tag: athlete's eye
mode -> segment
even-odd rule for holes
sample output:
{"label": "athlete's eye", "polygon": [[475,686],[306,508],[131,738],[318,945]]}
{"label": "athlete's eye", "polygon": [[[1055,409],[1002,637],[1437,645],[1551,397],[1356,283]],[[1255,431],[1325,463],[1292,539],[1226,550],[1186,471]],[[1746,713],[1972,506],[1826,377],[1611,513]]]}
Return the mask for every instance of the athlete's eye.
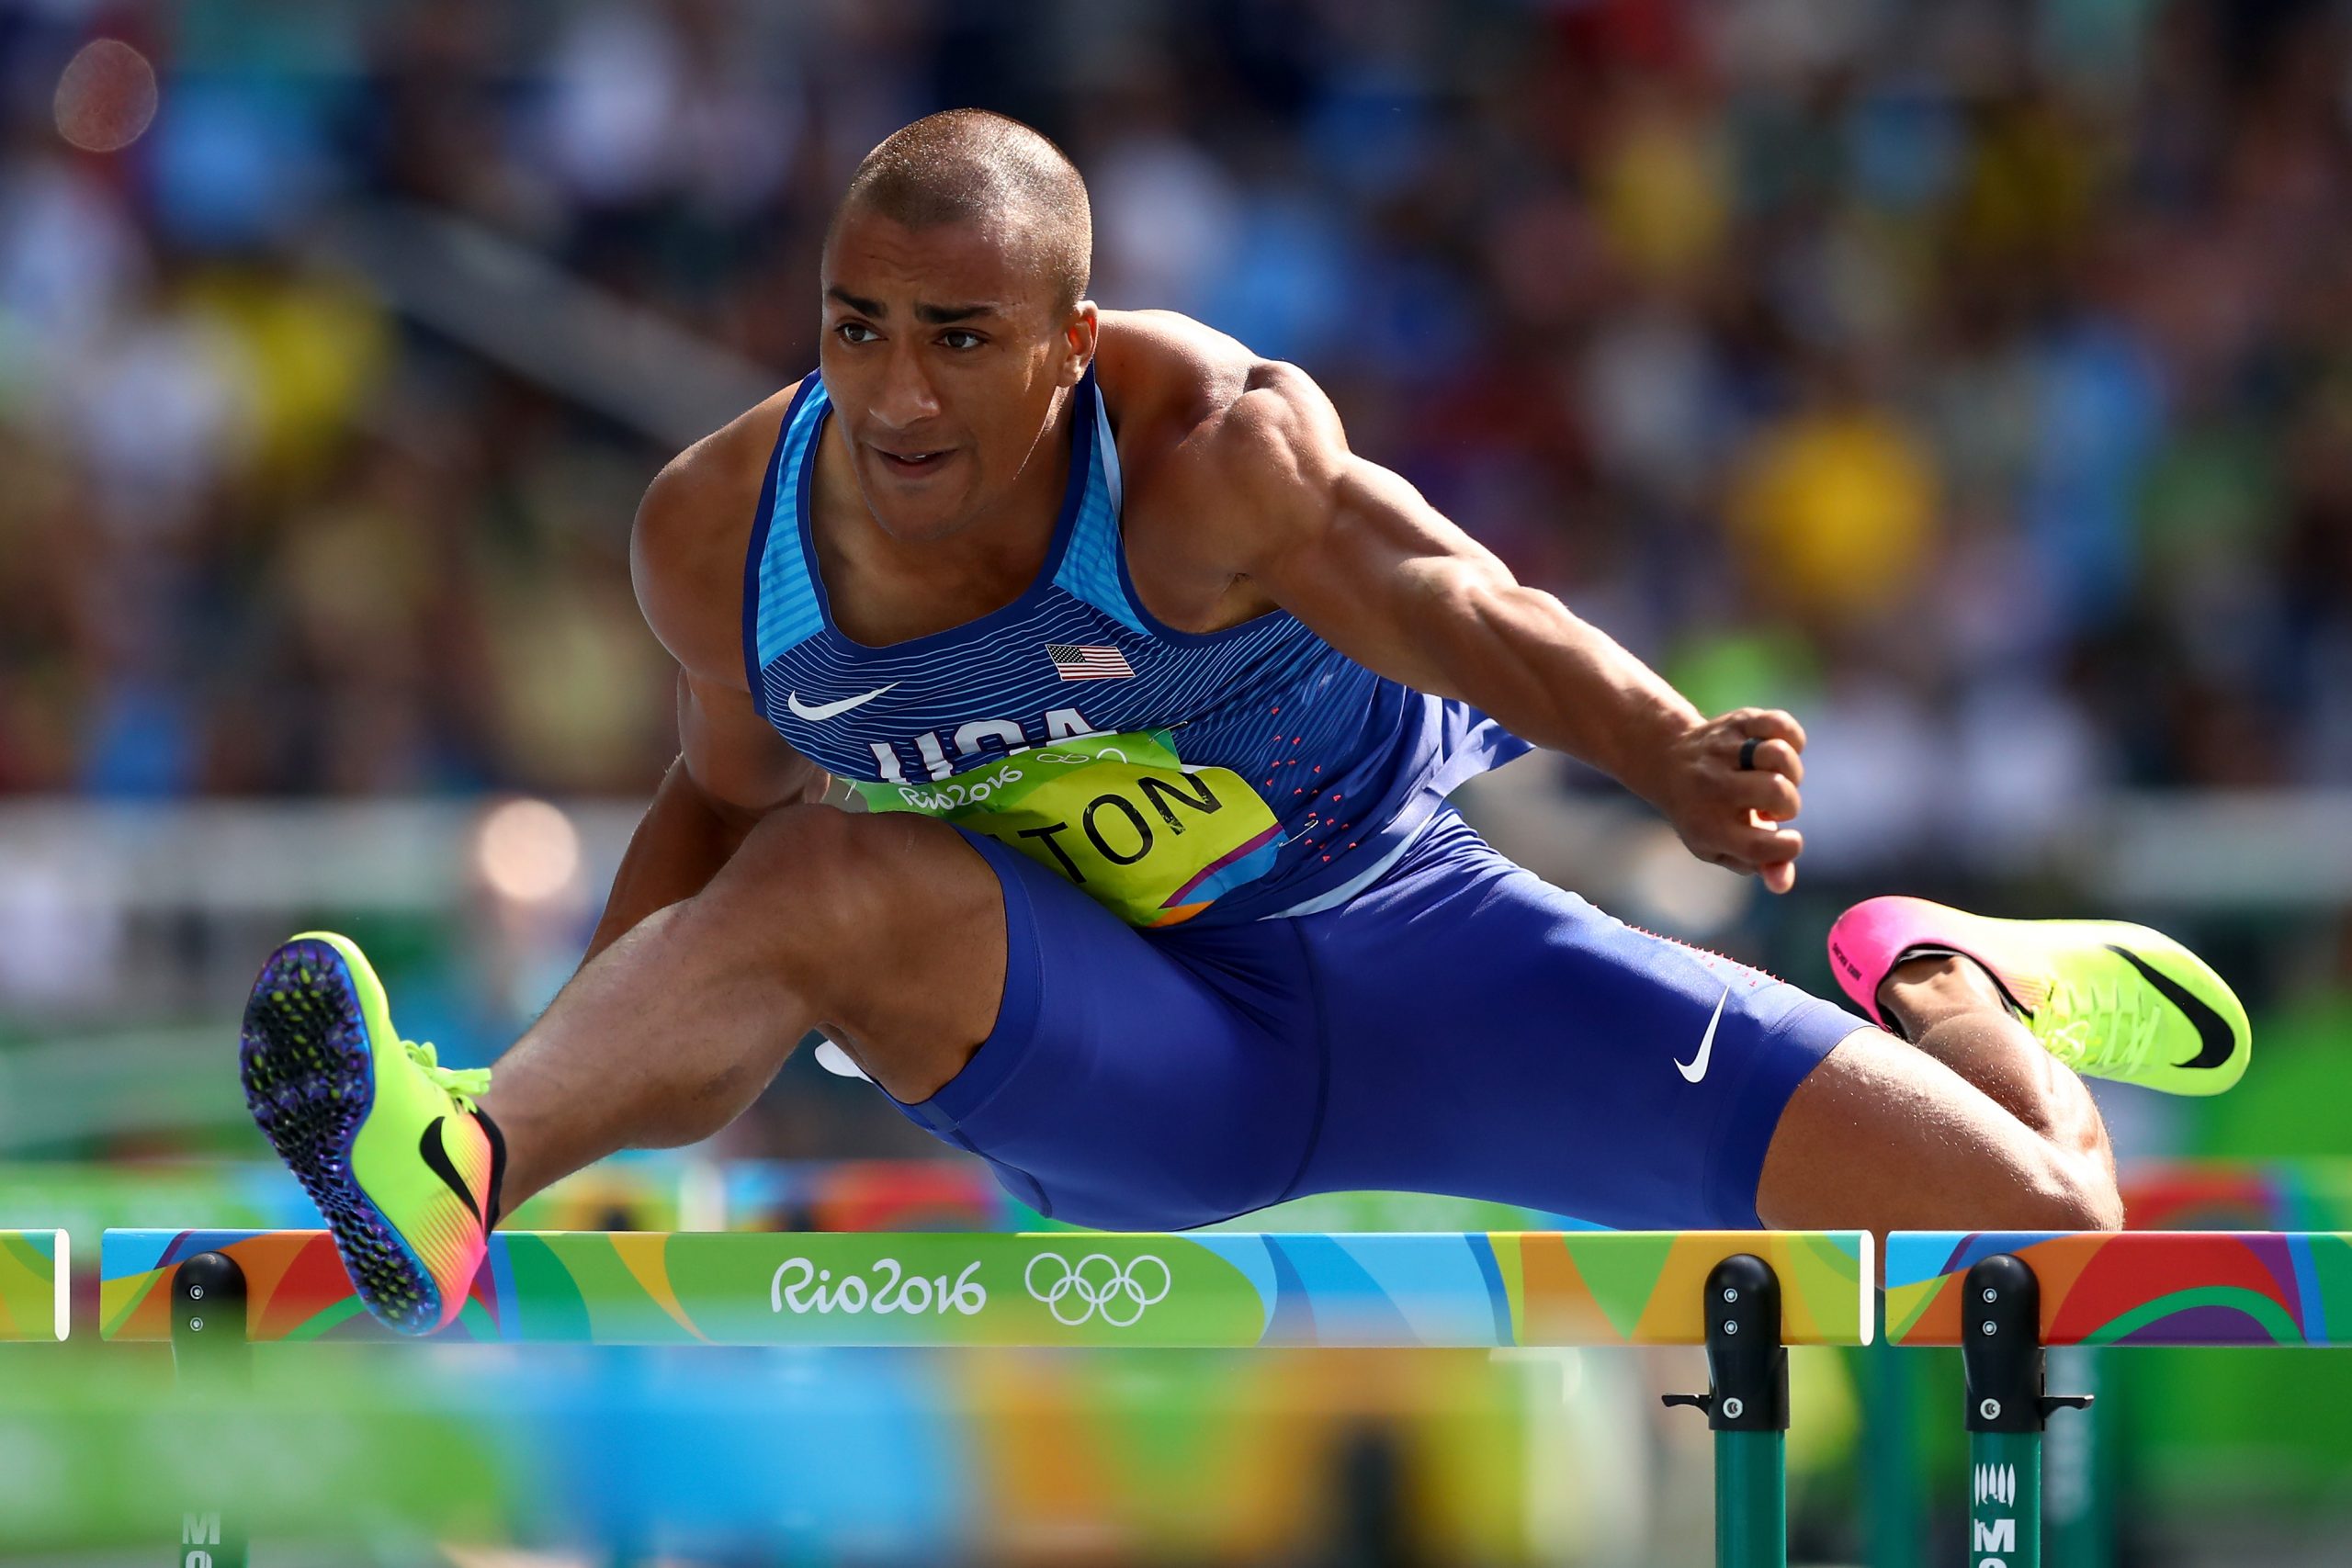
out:
{"label": "athlete's eye", "polygon": [[939,341],[951,350],[967,351],[981,345],[986,341],[978,333],[965,329],[952,329],[941,334]]}
{"label": "athlete's eye", "polygon": [[846,344],[859,344],[878,341],[878,334],[865,323],[853,321],[840,323],[834,330]]}

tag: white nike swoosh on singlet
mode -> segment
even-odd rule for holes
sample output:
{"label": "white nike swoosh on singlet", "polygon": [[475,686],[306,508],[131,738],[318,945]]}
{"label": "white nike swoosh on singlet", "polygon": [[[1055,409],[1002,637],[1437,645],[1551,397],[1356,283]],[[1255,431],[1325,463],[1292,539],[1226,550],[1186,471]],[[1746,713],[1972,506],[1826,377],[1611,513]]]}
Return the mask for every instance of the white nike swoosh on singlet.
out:
{"label": "white nike swoosh on singlet", "polygon": [[1691,1063],[1685,1064],[1678,1060],[1674,1063],[1687,1081],[1694,1084],[1702,1080],[1707,1071],[1713,1045],[1722,1013],[1728,998],[1728,987],[1726,987],[1706,1029],[1699,1053]]}
{"label": "white nike swoosh on singlet", "polygon": [[787,707],[794,716],[805,721],[813,723],[821,722],[847,712],[883,694],[893,688],[897,682],[861,694],[832,703],[814,706],[803,705],[795,692],[787,694]]}

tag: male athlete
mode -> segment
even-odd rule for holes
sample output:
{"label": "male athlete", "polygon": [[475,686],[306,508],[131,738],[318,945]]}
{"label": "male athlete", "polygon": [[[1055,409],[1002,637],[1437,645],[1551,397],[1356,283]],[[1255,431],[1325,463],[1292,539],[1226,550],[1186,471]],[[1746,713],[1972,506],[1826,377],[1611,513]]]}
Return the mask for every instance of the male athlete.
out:
{"label": "male athlete", "polygon": [[[1396,476],[1351,453],[1333,409],[1307,376],[1181,315],[1102,312],[1085,299],[1091,229],[1080,174],[1044,136],[1000,116],[956,110],[911,124],[866,157],[834,218],[823,256],[820,369],[687,450],[650,488],[634,526],[633,575],[650,626],[677,660],[681,750],[629,847],[584,966],[494,1072],[454,1073],[396,1034],[381,986],[348,940],[312,932],[269,958],[245,1012],[241,1064],[255,1119],[322,1209],[363,1299],[396,1328],[429,1332],[456,1315],[502,1211],[620,1147],[695,1142],[736,1118],[812,1029],[829,1036],[901,1111],[1045,1213],[1096,1228],[1188,1228],[1317,1190],[1387,1188],[1461,1194],[1642,1227],[2111,1228],[2122,1222],[2108,1135],[2077,1072],[2203,1094],[2234,1082],[2250,1049],[2245,1011],[2207,965],[2159,933],[2119,923],[1996,921],[1902,897],[1851,909],[1829,937],[1838,978],[1866,1021],[1751,969],[1632,929],[1498,856],[1444,804],[1461,781],[1538,744],[1600,765],[1667,816],[1697,856],[1792,886],[1804,732],[1777,710],[1704,716],[1607,637],[1511,576]],[[823,804],[829,773],[851,782],[869,813]]]}

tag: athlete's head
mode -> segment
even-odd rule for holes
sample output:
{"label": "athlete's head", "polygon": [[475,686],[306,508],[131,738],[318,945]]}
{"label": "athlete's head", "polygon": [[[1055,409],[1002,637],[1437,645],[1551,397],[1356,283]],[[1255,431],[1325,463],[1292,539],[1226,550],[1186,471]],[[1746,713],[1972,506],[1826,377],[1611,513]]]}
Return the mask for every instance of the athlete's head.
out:
{"label": "athlete's head", "polygon": [[1094,351],[1095,309],[1084,300],[1092,231],[1087,193],[1078,171],[1052,141],[1002,115],[969,109],[937,113],[900,130],[866,155],[832,220],[823,255],[822,377],[867,506],[882,528],[902,539],[941,538],[978,519],[1026,478],[1035,483],[1058,393],[1080,380]]}

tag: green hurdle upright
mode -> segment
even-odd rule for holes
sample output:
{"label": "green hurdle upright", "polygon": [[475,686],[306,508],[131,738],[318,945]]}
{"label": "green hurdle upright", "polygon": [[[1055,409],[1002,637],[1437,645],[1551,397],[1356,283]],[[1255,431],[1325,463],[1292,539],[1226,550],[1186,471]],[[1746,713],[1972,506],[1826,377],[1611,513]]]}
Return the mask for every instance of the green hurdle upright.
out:
{"label": "green hurdle upright", "polygon": [[65,1231],[52,1230],[0,1230],[0,1341],[62,1341],[69,1336],[70,1240]]}
{"label": "green hurdle upright", "polygon": [[[1716,1559],[1720,1568],[1786,1563],[1785,1435],[1789,1426],[1788,1370],[1778,1277],[1768,1263],[1749,1252],[1726,1258],[1710,1272],[1702,1295],[1711,1387],[1705,1395],[1664,1395],[1667,1406],[1691,1405],[1708,1412],[1715,1447]],[[1866,1296],[1870,1288],[1867,1247],[1861,1282]]]}
{"label": "green hurdle upright", "polygon": [[2127,1232],[2043,1234],[1895,1233],[1888,1238],[1886,1317],[1890,1344],[1960,1346],[1967,1367],[1971,1461],[1971,1562],[1977,1568],[2041,1568],[2042,1419],[2059,1406],[2087,1404],[2084,1395],[2049,1396],[2042,1389],[2042,1353],[2047,1346],[2341,1345],[2352,1325],[2352,1233]]}
{"label": "green hurdle upright", "polygon": [[[1706,1345],[1712,1390],[1678,1399],[1707,1409],[1717,1434],[1717,1562],[1724,1568],[1781,1568],[1785,1562],[1786,1345],[1866,1344],[1871,1331],[1872,1239],[1865,1233],[1494,1232],[1340,1235],[1304,1233],[752,1234],[501,1232],[446,1338],[516,1343],[1194,1348],[1268,1346],[1450,1347]],[[101,1319],[107,1338],[189,1340],[232,1326],[239,1342],[390,1337],[360,1306],[325,1232],[113,1231],[102,1240]],[[243,1309],[188,1325],[203,1300],[226,1303],[241,1286]]]}

